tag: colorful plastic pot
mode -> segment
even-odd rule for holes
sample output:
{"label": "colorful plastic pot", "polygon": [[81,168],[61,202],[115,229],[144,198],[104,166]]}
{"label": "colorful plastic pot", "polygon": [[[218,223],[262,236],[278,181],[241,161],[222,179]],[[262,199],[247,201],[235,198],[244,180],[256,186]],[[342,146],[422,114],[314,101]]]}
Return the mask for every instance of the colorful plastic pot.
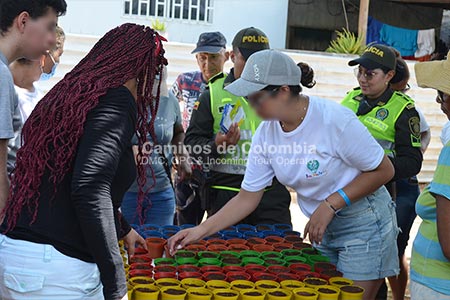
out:
{"label": "colorful plastic pot", "polygon": [[149,264],[149,266],[152,262],[152,258],[150,258],[148,254],[141,254],[137,255],[135,254],[129,258],[129,263],[130,265],[134,263],[142,263]]}
{"label": "colorful plastic pot", "polygon": [[281,243],[285,242],[284,238],[279,236],[274,235],[270,235],[265,237],[266,243],[267,244],[271,245],[279,243]]}
{"label": "colorful plastic pot", "polygon": [[237,266],[231,265],[229,266],[224,266],[222,269],[225,274],[229,272],[245,272],[245,268],[241,266]]}
{"label": "colorful plastic pot", "polygon": [[135,270],[130,270],[128,274],[129,278],[138,277],[146,277],[151,278],[153,276],[153,272],[150,270],[143,270],[137,269]]}
{"label": "colorful plastic pot", "polygon": [[244,266],[251,264],[256,265],[264,265],[264,260],[256,257],[246,257],[242,259],[242,262]]}
{"label": "colorful plastic pot", "polygon": [[307,256],[315,255],[319,255],[321,254],[320,251],[314,248],[305,248],[300,251],[302,251],[302,255]]}
{"label": "colorful plastic pot", "polygon": [[252,276],[249,274],[245,272],[228,272],[227,274],[226,272],[227,280],[227,281],[231,282],[239,280],[247,280],[247,281],[251,280]]}
{"label": "colorful plastic pot", "polygon": [[144,224],[140,226],[139,225],[139,230],[144,231],[152,230],[153,231],[159,231],[161,230],[161,226],[156,224]]}
{"label": "colorful plastic pot", "polygon": [[154,284],[154,280],[152,278],[144,276],[139,276],[137,277],[133,277],[129,279],[129,281],[130,285],[134,287],[134,286],[139,285],[152,285]]}
{"label": "colorful plastic pot", "polygon": [[210,245],[227,245],[227,241],[224,240],[224,239],[212,238],[214,239],[209,239],[207,242],[208,247]]}
{"label": "colorful plastic pot", "polygon": [[236,239],[241,239],[245,236],[241,233],[236,231],[234,232],[230,231],[226,231],[224,232],[223,233],[223,237],[225,240]]}
{"label": "colorful plastic pot", "polygon": [[285,280],[280,282],[281,287],[284,289],[294,290],[300,288],[305,287],[305,285],[303,282],[296,280]]}
{"label": "colorful plastic pot", "polygon": [[201,269],[199,267],[192,265],[181,265],[177,267],[177,271],[178,273],[189,272],[201,272]]}
{"label": "colorful plastic pot", "polygon": [[196,258],[197,255],[196,252],[192,251],[184,250],[180,250],[176,252],[175,257],[176,259],[181,258]]}
{"label": "colorful plastic pot", "polygon": [[233,257],[235,258],[226,258],[222,259],[222,262],[223,266],[241,266],[242,264],[242,260],[239,258]]}
{"label": "colorful plastic pot", "polygon": [[256,237],[252,237],[248,239],[247,240],[247,245],[253,247],[255,245],[261,245],[266,244],[266,240],[262,238]]}
{"label": "colorful plastic pot", "polygon": [[192,244],[185,247],[185,250],[196,252],[205,251],[207,250],[206,246],[202,245],[194,244]]}
{"label": "colorful plastic pot", "polygon": [[296,275],[299,276],[299,280],[303,281],[304,280],[308,278],[320,278],[320,274],[319,273],[304,271],[298,271],[300,272],[295,272]]}
{"label": "colorful plastic pot", "polygon": [[256,264],[249,264],[245,266],[245,268],[246,272],[253,276],[256,273],[263,273],[267,272],[267,268],[265,266]]}
{"label": "colorful plastic pot", "polygon": [[229,282],[220,280],[211,280],[207,282],[206,283],[206,287],[212,291],[220,289],[230,289],[231,285]]}
{"label": "colorful plastic pot", "polygon": [[241,294],[241,299],[244,300],[265,300],[266,295],[266,291],[260,290],[249,290],[247,291],[243,291]]}
{"label": "colorful plastic pot", "polygon": [[287,231],[291,231],[292,229],[292,225],[290,224],[274,224],[273,226],[275,231],[280,231],[282,232]]}
{"label": "colorful plastic pot", "polygon": [[206,286],[206,282],[200,279],[196,278],[186,278],[182,280],[181,281],[181,286],[186,289],[195,288],[202,288]]}
{"label": "colorful plastic pot", "polygon": [[200,268],[200,269],[202,273],[215,272],[223,272],[222,267],[218,266],[217,266],[211,265],[213,266],[205,266]]}
{"label": "colorful plastic pot", "polygon": [[177,279],[177,273],[175,272],[157,272],[156,274],[155,272],[153,276],[156,281],[157,281],[161,279]]}
{"label": "colorful plastic pot", "polygon": [[236,280],[231,282],[231,289],[235,290],[240,292],[254,289],[255,288],[255,284],[252,282],[248,280]]}
{"label": "colorful plastic pot", "polygon": [[261,253],[261,257],[264,259],[273,258],[281,258],[282,256],[283,255],[279,252],[271,251],[266,251]]}
{"label": "colorful plastic pot", "polygon": [[191,289],[187,289],[187,300],[211,300],[213,296],[212,292],[209,290],[205,288],[189,288]]}
{"label": "colorful plastic pot", "polygon": [[174,278],[160,278],[155,281],[155,285],[159,287],[160,289],[168,287],[179,287],[181,286],[181,282],[178,280]]}
{"label": "colorful plastic pot", "polygon": [[287,265],[289,266],[293,264],[308,264],[308,260],[304,257],[300,256],[288,256],[284,258],[285,260]]}
{"label": "colorful plastic pot", "polygon": [[226,275],[224,273],[220,272],[208,272],[203,274],[203,280],[207,281],[214,280],[226,280]]}
{"label": "colorful plastic pot", "polygon": [[201,279],[202,277],[202,273],[196,272],[183,272],[178,274],[178,278],[179,280],[188,279]]}
{"label": "colorful plastic pot", "polygon": [[288,248],[290,249],[285,249],[281,251],[282,255],[286,258],[286,257],[301,256],[302,254],[303,253],[299,250]]}
{"label": "colorful plastic pot", "polygon": [[161,288],[161,300],[185,300],[187,295],[187,291],[184,289],[180,287],[164,287],[166,288]]}
{"label": "colorful plastic pot", "polygon": [[171,258],[157,258],[153,260],[155,261],[154,262],[155,266],[162,266],[166,265],[170,266],[174,266],[176,263],[175,259]]}
{"label": "colorful plastic pot", "polygon": [[244,238],[248,240],[248,239],[256,237],[257,238],[264,238],[264,234],[261,232],[245,232],[244,234]]}
{"label": "colorful plastic pot", "polygon": [[336,270],[336,266],[334,264],[327,262],[315,262],[313,268],[314,272],[320,273],[326,270]]}
{"label": "colorful plastic pot", "polygon": [[150,284],[140,284],[134,286],[132,292],[131,291],[132,297],[132,299],[137,300],[158,300],[160,292],[159,288],[154,285]]}
{"label": "colorful plastic pot", "polygon": [[303,241],[303,239],[301,237],[297,236],[293,236],[293,235],[291,236],[287,235],[289,236],[285,236],[285,241],[293,244],[295,249],[295,244],[300,243],[304,242]]}
{"label": "colorful plastic pot", "polygon": [[274,266],[269,266],[267,269],[268,272],[274,274],[285,273],[289,273],[290,271],[291,270],[287,267],[279,265],[272,265]]}
{"label": "colorful plastic pot", "polygon": [[343,275],[343,273],[339,271],[335,270],[325,270],[321,272],[320,273],[320,277],[328,281],[330,278],[337,277],[342,277]]}
{"label": "colorful plastic pot", "polygon": [[195,258],[179,258],[175,260],[178,265],[196,265],[198,264],[198,260]]}
{"label": "colorful plastic pot", "polygon": [[311,246],[313,245],[303,242],[295,242],[294,245],[294,249],[301,250],[305,249],[313,247]]}
{"label": "colorful plastic pot", "polygon": [[163,255],[164,251],[164,247],[166,244],[166,240],[161,238],[146,238],[146,242],[148,250],[149,257],[152,258],[161,258]]}
{"label": "colorful plastic pot", "polygon": [[247,250],[250,250],[250,247],[246,245],[242,244],[232,244],[228,246],[228,249],[232,251],[236,251],[239,252]]}
{"label": "colorful plastic pot", "polygon": [[213,291],[214,296],[214,300],[238,300],[240,295],[240,293],[234,290],[230,289],[217,289]]}
{"label": "colorful plastic pot", "polygon": [[166,230],[175,231],[177,232],[180,231],[181,228],[179,226],[175,225],[164,225],[163,227],[162,225],[162,230]]}
{"label": "colorful plastic pot", "polygon": [[222,239],[222,235],[218,233],[211,235],[205,238],[205,240],[216,239]]}
{"label": "colorful plastic pot", "polygon": [[273,280],[259,280],[255,282],[255,284],[256,288],[260,290],[268,291],[280,288],[280,284],[277,282]]}
{"label": "colorful plastic pot", "polygon": [[301,233],[297,231],[291,230],[284,230],[286,231],[282,231],[284,235],[284,237],[293,236],[295,236],[300,237],[301,235]]}
{"label": "colorful plastic pot", "polygon": [[257,282],[260,281],[268,281],[266,280],[273,281],[277,281],[277,276],[273,274],[265,272],[260,272],[262,273],[254,273],[253,276],[253,281]]}
{"label": "colorful plastic pot", "polygon": [[239,253],[235,251],[231,251],[227,250],[228,251],[224,251],[220,252],[220,255],[222,259],[225,258],[240,258],[240,254]]}
{"label": "colorful plastic pot", "polygon": [[227,251],[228,250],[228,246],[223,244],[211,244],[213,245],[209,245],[207,248],[208,251],[217,252]]}
{"label": "colorful plastic pot", "polygon": [[147,263],[132,263],[132,264],[128,266],[129,270],[141,269],[142,270],[153,270],[153,266]]}
{"label": "colorful plastic pot", "polygon": [[278,289],[267,291],[267,300],[291,300],[293,294],[291,290],[285,289],[279,288],[281,289]]}
{"label": "colorful plastic pot", "polygon": [[318,287],[317,290],[319,294],[319,299],[322,300],[322,299],[327,300],[339,300],[340,293],[340,289],[337,287],[329,285]]}
{"label": "colorful plastic pot", "polygon": [[351,280],[346,278],[340,277],[332,277],[334,278],[330,278],[329,281],[330,284],[337,287],[341,287],[349,285],[353,285],[355,283]]}
{"label": "colorful plastic pot", "polygon": [[207,266],[220,266],[222,265],[222,261],[220,259],[216,258],[203,258],[198,261],[198,263],[200,267]]}
{"label": "colorful plastic pot", "polygon": [[198,253],[198,257],[201,259],[216,258],[216,259],[220,257],[220,254],[216,253],[218,252],[206,251],[202,251]]}
{"label": "colorful plastic pot", "polygon": [[321,278],[316,277],[313,277],[309,278],[305,278],[303,281],[307,287],[313,288],[317,288],[321,286],[328,285],[328,282],[325,280]]}
{"label": "colorful plastic pot", "polygon": [[304,287],[305,288],[301,288],[293,290],[294,300],[317,300],[319,295],[319,293],[315,289]]}
{"label": "colorful plastic pot", "polygon": [[255,258],[259,258],[260,257],[260,253],[256,251],[252,250],[244,250],[246,251],[241,251],[240,254],[241,258],[251,257]]}
{"label": "colorful plastic pot", "polygon": [[155,274],[156,273],[165,272],[173,273],[177,272],[177,268],[174,266],[158,266],[154,267],[154,269]]}
{"label": "colorful plastic pot", "polygon": [[364,288],[363,288],[359,286],[352,285],[350,286],[346,286],[340,287],[340,291],[341,299],[348,300],[362,300],[363,298],[364,292]]}
{"label": "colorful plastic pot", "polygon": [[280,282],[287,280],[299,280],[299,276],[295,274],[289,273],[280,273],[278,274],[277,275],[277,281]]}
{"label": "colorful plastic pot", "polygon": [[279,266],[284,266],[286,265],[286,261],[282,259],[278,258],[265,258],[265,264],[267,267],[276,265]]}
{"label": "colorful plastic pot", "polygon": [[285,243],[276,243],[271,246],[273,246],[275,251],[280,251],[280,252],[287,249],[291,249],[293,248],[293,244],[284,242]]}
{"label": "colorful plastic pot", "polygon": [[245,234],[247,232],[256,232],[256,227],[252,225],[246,224],[239,224],[236,226],[236,230],[241,233]]}
{"label": "colorful plastic pot", "polygon": [[252,246],[252,249],[255,251],[263,253],[264,252],[269,252],[274,251],[274,249],[271,245],[263,244],[257,244]]}
{"label": "colorful plastic pot", "polygon": [[256,225],[256,230],[259,232],[269,231],[273,231],[274,230],[274,226],[270,224],[258,224],[260,225]]}
{"label": "colorful plastic pot", "polygon": [[312,270],[310,265],[305,263],[296,263],[294,264],[290,264],[289,267],[290,268],[292,272],[303,272],[301,271],[311,272]]}

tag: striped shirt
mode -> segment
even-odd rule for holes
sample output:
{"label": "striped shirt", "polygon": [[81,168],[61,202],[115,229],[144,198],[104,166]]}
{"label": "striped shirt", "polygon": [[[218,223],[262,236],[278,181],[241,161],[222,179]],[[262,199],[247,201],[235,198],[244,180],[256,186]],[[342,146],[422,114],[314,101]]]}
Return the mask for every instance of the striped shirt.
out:
{"label": "striped shirt", "polygon": [[438,237],[436,218],[436,199],[433,194],[440,195],[450,200],[450,142],[443,149],[440,154],[437,167],[431,184],[425,189],[417,200],[416,209],[417,213],[423,220],[420,226],[419,231],[414,241],[411,263],[411,279],[432,289],[442,294],[450,295],[450,262],[444,255]]}

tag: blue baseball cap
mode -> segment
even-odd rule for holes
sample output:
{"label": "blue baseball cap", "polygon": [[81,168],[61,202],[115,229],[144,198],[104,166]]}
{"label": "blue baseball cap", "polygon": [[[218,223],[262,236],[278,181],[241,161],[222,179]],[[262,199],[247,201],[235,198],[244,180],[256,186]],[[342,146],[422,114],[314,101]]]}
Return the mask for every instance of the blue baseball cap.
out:
{"label": "blue baseball cap", "polygon": [[227,42],[225,37],[222,33],[218,32],[205,32],[200,35],[196,48],[191,52],[192,54],[204,52],[209,53],[218,53],[224,49],[226,49],[226,44]]}

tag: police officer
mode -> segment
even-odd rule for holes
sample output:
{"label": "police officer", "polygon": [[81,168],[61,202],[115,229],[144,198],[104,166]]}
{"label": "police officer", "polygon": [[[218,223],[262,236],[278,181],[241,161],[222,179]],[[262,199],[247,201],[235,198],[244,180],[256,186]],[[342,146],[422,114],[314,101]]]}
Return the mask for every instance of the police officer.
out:
{"label": "police officer", "polygon": [[[392,197],[396,199],[396,181],[413,177],[420,172],[423,158],[421,148],[421,137],[420,118],[413,101],[410,97],[401,92],[395,91],[391,88],[391,82],[394,77],[397,64],[395,53],[391,48],[381,45],[372,45],[367,48],[360,58],[350,61],[348,65],[353,66],[360,65],[354,70],[360,86],[347,94],[342,104],[355,112],[359,118],[383,148],[395,167],[395,175],[392,181],[386,185]],[[387,299],[387,289],[384,284],[377,299]]]}
{"label": "police officer", "polygon": [[[201,95],[198,102],[194,107],[189,127],[186,133],[185,143],[190,146],[192,156],[197,158],[203,162],[204,171],[209,170],[206,174],[206,181],[203,185],[201,199],[206,202],[205,206],[209,217],[214,214],[239,192],[245,171],[246,160],[252,137],[261,121],[250,107],[245,98],[236,96],[223,89],[229,84],[239,78],[250,55],[260,50],[269,49],[269,42],[267,37],[261,30],[251,27],[238,32],[232,43],[231,59],[234,65],[229,74],[221,73],[211,79],[208,84],[208,88]],[[289,208],[291,200],[290,194],[287,189],[275,179],[273,185],[266,190],[262,201],[257,210],[241,222],[250,224],[277,223],[291,223],[290,212]],[[226,104],[236,105],[237,103],[241,104],[245,114],[244,122],[240,126],[233,124],[227,134],[221,133],[220,126],[223,109]],[[194,151],[200,147],[203,151]]]}

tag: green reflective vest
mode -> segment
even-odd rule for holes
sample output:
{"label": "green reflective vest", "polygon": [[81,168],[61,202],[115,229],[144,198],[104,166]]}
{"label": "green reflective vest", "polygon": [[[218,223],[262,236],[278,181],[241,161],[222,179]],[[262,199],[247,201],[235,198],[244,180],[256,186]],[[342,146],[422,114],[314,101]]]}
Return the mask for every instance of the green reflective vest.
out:
{"label": "green reflective vest", "polygon": [[235,105],[239,99],[246,116],[244,121],[240,128],[240,140],[234,149],[222,149],[218,148],[219,153],[219,157],[210,163],[210,169],[217,172],[239,175],[245,174],[245,169],[252,138],[261,121],[254,111],[250,106],[245,98],[235,96],[224,89],[225,76],[209,82],[211,110],[214,120],[214,135],[220,132],[220,124],[222,117],[223,107],[227,104]]}
{"label": "green reflective vest", "polygon": [[[395,136],[396,132],[395,125],[399,117],[405,108],[410,105],[414,106],[414,101],[408,96],[398,92],[394,92],[393,95],[388,102],[383,105],[374,107],[370,112],[364,115],[358,116],[359,120],[366,126],[372,135],[383,148],[386,154],[390,156],[395,155]],[[363,97],[360,89],[355,89],[347,94],[341,104],[347,107],[356,113]],[[415,143],[413,140],[413,146],[420,146],[420,138]]]}

